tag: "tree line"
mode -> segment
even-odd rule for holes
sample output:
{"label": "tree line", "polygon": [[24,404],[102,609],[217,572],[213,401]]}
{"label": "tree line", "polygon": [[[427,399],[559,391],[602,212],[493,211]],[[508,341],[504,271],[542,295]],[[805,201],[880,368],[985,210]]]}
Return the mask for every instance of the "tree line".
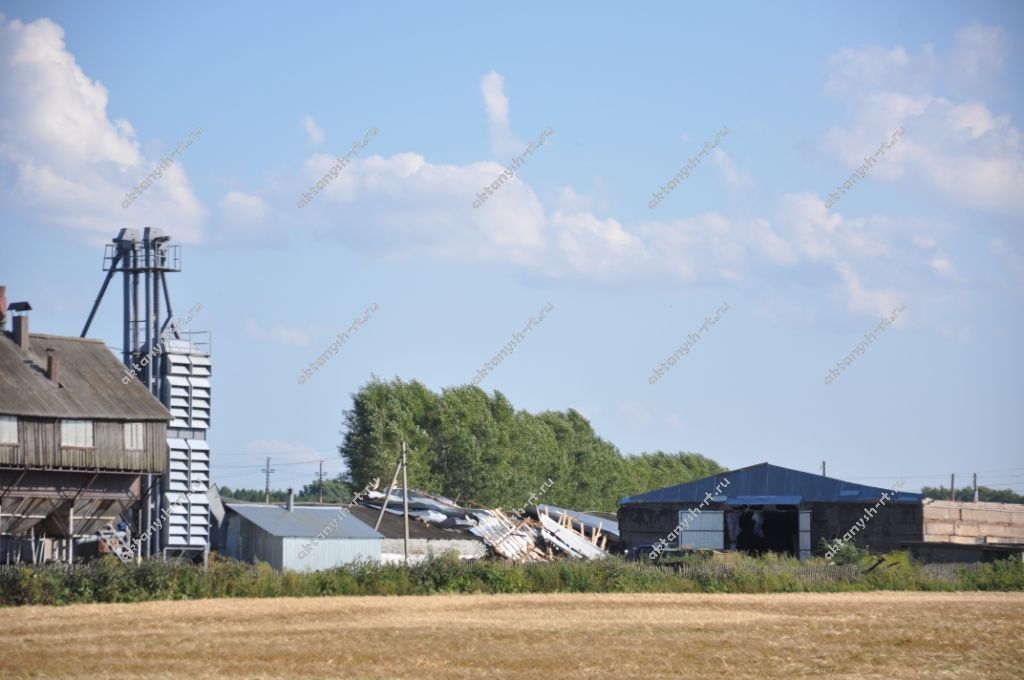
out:
{"label": "tree line", "polygon": [[[351,501],[354,494],[351,487],[340,477],[332,479],[324,479],[323,484],[323,503],[339,503]],[[218,490],[222,498],[255,502],[264,502],[266,497],[264,489],[232,489],[227,486],[221,486]],[[320,489],[318,480],[313,480],[295,492],[295,500],[301,502],[318,502],[320,498]],[[287,490],[274,489],[270,491],[270,502],[278,503],[287,501]]]}
{"label": "tree line", "polygon": [[[410,488],[447,496],[460,503],[503,508],[519,507],[543,486],[539,502],[587,511],[616,511],[620,498],[728,471],[715,461],[691,452],[622,454],[615,445],[597,436],[588,420],[573,409],[535,413],[516,409],[501,391],[489,393],[473,385],[449,387],[436,394],[418,381],[384,380],[375,377],[352,395],[352,407],[343,413],[344,432],[339,451],[348,471],[324,483],[324,502],[349,502],[354,492],[378,476],[384,489],[392,477],[402,441],[407,444]],[[1024,497],[1011,491],[979,487],[980,501],[1023,503]],[[264,490],[220,488],[223,497],[263,502]],[[295,494],[298,501],[319,501],[319,483],[314,479]],[[949,489],[924,487],[922,493],[936,499],[949,499]],[[966,487],[956,491],[957,500],[972,500],[974,488]],[[271,501],[284,502],[285,491],[272,491]]]}
{"label": "tree line", "polygon": [[[978,486],[979,502],[991,502],[1014,503],[1020,504],[1024,503],[1024,496],[1008,489],[995,489],[983,486]],[[924,495],[937,500],[950,500],[950,488],[941,486],[937,487],[924,486],[920,492]],[[974,495],[974,490],[972,486],[966,486],[955,491],[954,499],[958,501],[973,501]]]}
{"label": "tree line", "polygon": [[611,443],[597,436],[587,419],[573,409],[535,413],[516,409],[499,390],[489,394],[479,387],[468,385],[446,388],[437,394],[418,381],[384,380],[375,377],[354,394],[352,408],[344,412],[345,435],[339,450],[348,470],[343,479],[352,488],[360,488],[377,476],[384,486],[391,480],[402,440],[407,443],[410,487],[487,507],[519,507],[550,478],[555,483],[546,487],[540,502],[582,510],[615,512],[619,498],[725,471],[717,462],[695,453],[655,452],[626,457]]}

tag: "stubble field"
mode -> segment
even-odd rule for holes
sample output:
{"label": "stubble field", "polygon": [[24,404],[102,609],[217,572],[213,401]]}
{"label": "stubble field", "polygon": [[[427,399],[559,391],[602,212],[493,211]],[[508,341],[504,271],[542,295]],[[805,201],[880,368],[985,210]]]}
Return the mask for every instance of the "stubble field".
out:
{"label": "stubble field", "polygon": [[546,678],[784,678],[797,677],[882,678],[1021,678],[1024,671],[1024,593],[878,593],[715,595],[616,594],[236,599],[0,609],[0,675],[7,677],[208,677],[479,678],[483,677]]}

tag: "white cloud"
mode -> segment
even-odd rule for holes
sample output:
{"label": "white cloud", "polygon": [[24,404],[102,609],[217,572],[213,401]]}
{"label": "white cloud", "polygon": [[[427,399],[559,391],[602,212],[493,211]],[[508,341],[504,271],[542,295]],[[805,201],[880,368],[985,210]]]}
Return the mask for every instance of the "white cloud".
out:
{"label": "white cloud", "polygon": [[904,297],[898,292],[890,289],[872,288],[864,285],[858,276],[848,264],[840,263],[835,266],[837,272],[843,280],[848,308],[852,312],[868,315],[889,316]]}
{"label": "white cloud", "polygon": [[501,158],[511,154],[519,154],[526,145],[514,138],[511,133],[509,115],[509,103],[504,91],[504,78],[493,70],[480,79],[480,89],[489,123],[491,138],[491,152],[495,158]]}
{"label": "white cloud", "polygon": [[870,46],[860,49],[844,48],[828,59],[825,87],[827,93],[841,95],[855,95],[866,90],[872,90],[899,83],[909,85],[907,69],[912,59],[902,47],[886,48],[879,46]]}
{"label": "white cloud", "polygon": [[594,197],[580,194],[571,186],[556,187],[553,203],[554,209],[564,212],[580,212],[584,211],[589,212],[593,210],[595,203]]}
{"label": "white cloud", "polygon": [[221,228],[216,236],[220,242],[230,241],[236,244],[240,238],[248,245],[266,244],[280,240],[280,234],[271,227],[271,206],[265,199],[259,196],[239,191],[231,191],[221,199],[218,205],[220,215],[219,224]]}
{"label": "white cloud", "polygon": [[628,275],[636,271],[650,260],[650,256],[640,238],[624,229],[620,223],[613,219],[600,219],[589,213],[581,212],[569,214],[555,212],[552,217],[552,224],[557,234],[557,247],[560,256],[557,260],[557,270],[564,270],[565,264],[576,273],[596,278],[603,278],[611,274]]}
{"label": "white cloud", "polygon": [[[601,214],[596,200],[569,186],[555,187],[550,206],[545,206],[532,188],[516,177],[499,186],[485,202],[480,193],[506,168],[490,161],[453,165],[434,164],[417,153],[400,153],[390,157],[370,156],[357,159],[336,176],[298,218],[310,230],[364,252],[398,258],[426,257],[444,260],[512,265],[553,277],[597,280],[662,279],[713,284],[753,278],[770,279],[779,271],[803,265],[823,265],[832,270],[834,290],[849,297],[850,308],[865,309],[864,297],[872,292],[853,278],[861,260],[889,256],[888,227],[875,221],[845,219],[838,211],[826,212],[819,197],[807,193],[782,197],[776,218],[734,219],[714,211],[680,219],[626,222]],[[493,72],[482,78],[481,88],[491,125],[499,140],[508,129],[508,102],[500,75]],[[306,160],[294,184],[305,187],[322,177],[335,159],[318,153]],[[235,213],[264,212],[263,206],[236,195],[231,202]],[[741,186],[748,181],[723,154],[719,162],[734,185]]]}
{"label": "white cloud", "polygon": [[733,191],[740,191],[750,189],[754,184],[754,180],[750,173],[744,169],[738,167],[729,155],[724,151],[720,149],[715,149],[710,153],[710,158],[720,177],[729,189]]}
{"label": "white cloud", "polygon": [[244,330],[246,335],[253,338],[287,346],[304,347],[309,345],[311,337],[306,329],[276,325],[268,328],[262,326],[254,320],[248,319],[245,323]]}
{"label": "white cloud", "polygon": [[780,231],[795,248],[811,262],[835,261],[840,254],[845,258],[853,257],[868,258],[884,256],[892,251],[882,230],[864,219],[847,219],[837,209],[827,210],[818,196],[808,193],[784,195],[781,200]]}
{"label": "white cloud", "polygon": [[944,55],[936,55],[929,47],[912,56],[902,48],[869,47],[858,50],[842,50],[830,60],[826,91],[846,100],[853,118],[849,125],[828,130],[823,146],[843,163],[842,173],[836,179],[840,183],[902,125],[907,133],[867,171],[869,181],[923,183],[930,192],[959,204],[1016,217],[1024,216],[1024,149],[1021,132],[1012,124],[1009,114],[997,114],[975,95],[989,88],[988,79],[1001,71],[1006,60],[1007,40],[1004,29],[973,24],[957,32],[953,47]]}
{"label": "white cloud", "polygon": [[243,224],[262,223],[267,219],[270,209],[269,204],[261,197],[237,191],[231,191],[223,198],[219,204],[222,212],[226,219]]}
{"label": "white cloud", "polygon": [[309,114],[304,116],[302,121],[304,129],[307,134],[310,144],[315,145],[321,144],[325,140],[325,135],[323,131]]}
{"label": "white cloud", "polygon": [[[515,177],[478,208],[472,208],[476,190],[503,170],[498,164],[486,162],[462,166],[434,165],[418,154],[399,154],[389,158],[374,156],[353,162],[304,211],[310,229],[359,249],[399,258],[426,256],[444,260],[503,263],[552,276],[596,280],[667,279],[699,283],[720,283],[750,278],[771,279],[780,271],[803,265],[823,266],[832,273],[832,287],[852,312],[873,315],[899,293],[892,290],[876,290],[861,283],[861,267],[875,259],[899,257],[928,271],[930,257],[922,257],[905,236],[906,248],[895,248],[892,224],[875,218],[850,219],[823,206],[821,197],[808,193],[783,196],[775,218],[734,219],[713,211],[687,218],[629,223],[596,214],[576,191],[565,187],[556,192],[555,204],[567,207],[547,210],[532,189]],[[309,160],[303,172],[319,178],[332,159],[320,155]],[[373,230],[359,228],[373,223]]]}
{"label": "white cloud", "polygon": [[1024,254],[1019,247],[1015,248],[1008,244],[1001,238],[992,238],[989,243],[989,250],[995,260],[1007,270],[1013,283],[1013,287],[1018,295],[1024,295]]}
{"label": "white cloud", "polygon": [[[66,49],[62,27],[45,18],[26,24],[0,16],[0,164],[11,171],[13,179],[3,201],[42,222],[73,230],[88,240],[107,240],[127,223],[149,225],[163,229],[181,244],[202,241],[206,211],[193,192],[183,168],[188,156],[179,154],[169,168],[127,208],[121,208],[127,193],[152,172],[161,159],[143,156],[132,125],[126,120],[111,121],[107,116],[108,92],[102,84],[89,78]],[[161,143],[164,155],[172,153],[179,140]],[[187,153],[195,153],[196,143]]]}
{"label": "white cloud", "polygon": [[945,61],[946,78],[953,87],[971,89],[988,86],[990,78],[1002,71],[1009,55],[1009,40],[1006,30],[1000,27],[974,23],[958,30],[954,37],[954,44]]}
{"label": "white cloud", "polygon": [[937,257],[930,260],[930,266],[938,273],[943,276],[950,278],[955,277],[956,273],[952,260],[947,257]]}
{"label": "white cloud", "polygon": [[[302,212],[311,229],[359,247],[399,256],[426,256],[481,262],[499,261],[528,266],[539,266],[546,246],[544,209],[532,189],[516,177],[500,186],[488,200],[477,208],[471,207],[485,185],[489,185],[506,169],[492,162],[480,162],[462,166],[432,164],[419,154],[405,153],[386,158],[373,156],[355,161],[347,167]],[[334,160],[324,156],[309,158],[303,171],[307,179],[320,177]],[[371,223],[374,229],[362,228]]]}
{"label": "white cloud", "polygon": [[[459,262],[504,264],[553,277],[611,281],[638,280],[718,284],[742,280],[807,288],[808,279],[855,314],[879,315],[906,297],[905,290],[933,284],[933,274],[944,266],[935,227],[877,216],[850,218],[836,208],[825,210],[821,196],[799,192],[780,197],[775,215],[740,219],[713,211],[684,218],[627,222],[605,214],[595,199],[567,185],[553,188],[548,206],[517,176],[499,186],[485,202],[481,193],[505,168],[491,161],[458,165],[437,164],[416,153],[401,153],[389,157],[365,156],[348,165],[298,216],[300,226],[357,250],[391,258],[429,258]],[[493,72],[482,79],[481,88],[496,140],[508,129],[508,103],[500,76]],[[295,186],[308,186],[323,176],[336,159],[318,153],[305,160]],[[927,99],[888,98],[888,111],[918,111],[929,106]],[[719,158],[720,168],[736,187],[749,181],[724,153]],[[242,195],[232,201],[235,213],[266,212]],[[986,120],[965,109],[960,116],[977,128]]]}

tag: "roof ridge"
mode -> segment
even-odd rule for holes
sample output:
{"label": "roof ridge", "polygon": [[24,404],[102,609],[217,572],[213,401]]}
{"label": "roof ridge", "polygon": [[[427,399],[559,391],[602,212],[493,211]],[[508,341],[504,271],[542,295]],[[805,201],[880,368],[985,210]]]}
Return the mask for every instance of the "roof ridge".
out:
{"label": "roof ridge", "polygon": [[105,341],[94,338],[86,338],[75,336],[69,336],[46,333],[40,333],[30,332],[29,335],[30,338],[36,337],[41,338],[65,340],[101,344],[105,345]]}

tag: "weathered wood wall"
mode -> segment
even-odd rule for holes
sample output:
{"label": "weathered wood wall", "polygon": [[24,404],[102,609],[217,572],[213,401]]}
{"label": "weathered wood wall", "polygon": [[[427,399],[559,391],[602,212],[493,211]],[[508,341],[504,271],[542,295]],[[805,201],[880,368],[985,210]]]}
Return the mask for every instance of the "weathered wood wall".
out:
{"label": "weathered wood wall", "polygon": [[36,468],[67,468],[91,470],[98,469],[155,472],[166,472],[168,462],[166,421],[144,421],[144,450],[130,451],[125,450],[123,421],[94,421],[93,448],[60,447],[60,426],[58,420],[18,417],[19,445],[0,445],[0,465]]}

